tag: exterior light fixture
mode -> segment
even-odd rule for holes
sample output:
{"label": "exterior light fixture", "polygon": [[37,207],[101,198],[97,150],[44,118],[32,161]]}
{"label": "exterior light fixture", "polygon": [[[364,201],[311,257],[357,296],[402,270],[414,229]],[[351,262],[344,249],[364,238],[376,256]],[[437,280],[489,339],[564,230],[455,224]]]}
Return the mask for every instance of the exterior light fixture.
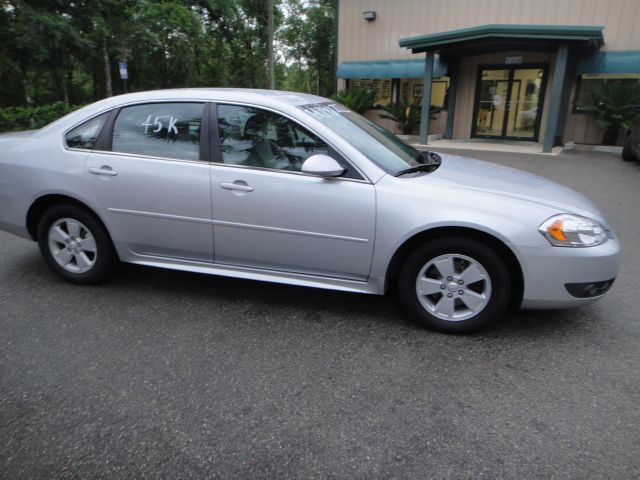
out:
{"label": "exterior light fixture", "polygon": [[375,21],[376,17],[376,12],[374,11],[366,11],[364,12],[363,13],[363,18],[368,22],[370,22]]}

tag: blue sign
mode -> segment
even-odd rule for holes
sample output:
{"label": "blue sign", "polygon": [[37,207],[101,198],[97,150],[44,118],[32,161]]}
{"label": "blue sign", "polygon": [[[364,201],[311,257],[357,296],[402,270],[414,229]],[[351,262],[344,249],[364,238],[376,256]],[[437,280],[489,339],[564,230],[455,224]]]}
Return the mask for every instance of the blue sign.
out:
{"label": "blue sign", "polygon": [[119,62],[119,68],[120,78],[123,80],[127,80],[128,78],[127,63],[123,62]]}

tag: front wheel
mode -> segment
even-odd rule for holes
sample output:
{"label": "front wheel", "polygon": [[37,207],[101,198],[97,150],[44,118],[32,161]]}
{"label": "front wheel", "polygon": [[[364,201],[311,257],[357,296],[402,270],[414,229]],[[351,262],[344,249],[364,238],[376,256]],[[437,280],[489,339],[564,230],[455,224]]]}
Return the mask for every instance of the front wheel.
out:
{"label": "front wheel", "polygon": [[448,237],[434,240],[422,245],[407,257],[401,269],[398,284],[400,300],[412,317],[428,328],[449,333],[472,333],[484,327],[493,320],[499,318],[506,310],[510,302],[511,290],[511,281],[509,271],[499,254],[481,242],[463,237]]}
{"label": "front wheel", "polygon": [[117,257],[107,232],[100,222],[90,213],[83,209],[73,205],[57,205],[47,210],[40,220],[38,227],[38,243],[43,257],[54,271],[64,278],[74,283],[81,284],[92,284],[100,282],[108,277],[117,261]]}

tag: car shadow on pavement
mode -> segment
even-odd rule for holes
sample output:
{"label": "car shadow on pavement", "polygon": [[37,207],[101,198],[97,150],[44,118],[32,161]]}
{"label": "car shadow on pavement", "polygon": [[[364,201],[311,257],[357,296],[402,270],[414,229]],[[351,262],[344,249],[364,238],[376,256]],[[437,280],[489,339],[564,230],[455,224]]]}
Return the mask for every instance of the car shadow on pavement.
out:
{"label": "car shadow on pavement", "polygon": [[[162,291],[164,295],[186,294],[196,298],[210,298],[212,294],[233,302],[251,301],[254,310],[274,311],[285,305],[300,312],[302,318],[317,322],[317,312],[322,311],[326,316],[339,318],[364,317],[369,321],[379,324],[390,324],[421,331],[427,331],[407,316],[394,290],[384,296],[361,294],[217,276],[151,268],[128,264],[123,264],[114,282],[125,282],[125,288],[138,288],[142,284],[157,291]],[[513,311],[476,336],[540,336],[573,332],[584,323],[582,312],[585,308],[569,310],[519,310]]]}
{"label": "car shadow on pavement", "polygon": [[[347,318],[351,316],[366,317],[377,323],[396,323],[414,327],[414,324],[406,321],[399,303],[393,295],[382,296],[361,294],[323,289],[241,279],[211,275],[160,269],[128,264],[123,264],[114,278],[109,284],[117,288],[142,288],[169,296],[187,296],[191,299],[207,301],[222,301],[233,304],[245,304],[250,301],[250,311],[255,312],[275,312],[293,309],[299,312],[301,317],[317,322],[319,318],[334,317]],[[319,311],[324,315],[316,315]]]}
{"label": "car shadow on pavement", "polygon": [[[96,286],[79,287],[63,281],[47,268],[36,249],[28,254],[15,258],[13,262],[5,265],[4,271],[8,278],[18,279],[26,289],[52,290],[65,296],[75,294],[74,289],[87,289],[105,300],[116,302],[126,296],[132,296],[128,301],[156,303],[160,300],[167,305],[193,302],[204,303],[210,308],[217,308],[219,303],[224,303],[225,308],[256,316],[290,315],[294,310],[296,319],[313,323],[345,321],[351,319],[358,321],[364,319],[374,325],[429,332],[411,320],[405,313],[394,291],[384,296],[362,294],[280,284],[140,266],[122,263],[111,280]],[[562,334],[573,334],[585,325],[585,314],[590,307],[570,310],[512,311],[475,337],[535,337]]]}
{"label": "car shadow on pavement", "polygon": [[505,337],[514,336],[531,338],[561,335],[574,335],[579,330],[586,326],[585,311],[592,309],[588,305],[577,309],[549,310],[519,310],[508,312],[504,318],[490,326],[483,334],[485,335]]}

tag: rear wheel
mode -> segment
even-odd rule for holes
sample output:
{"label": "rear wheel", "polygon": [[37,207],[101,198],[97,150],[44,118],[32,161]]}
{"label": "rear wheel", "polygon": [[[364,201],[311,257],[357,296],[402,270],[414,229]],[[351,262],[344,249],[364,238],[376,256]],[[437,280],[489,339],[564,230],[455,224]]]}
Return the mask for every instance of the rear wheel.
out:
{"label": "rear wheel", "polygon": [[511,283],[509,271],[499,254],[481,242],[463,237],[448,237],[434,240],[419,247],[406,259],[401,269],[398,284],[400,300],[412,317],[425,326],[432,329],[452,333],[471,333],[484,327],[493,320],[499,318],[506,310],[509,304],[511,293]]}
{"label": "rear wheel", "polygon": [[38,243],[43,257],[54,271],[64,278],[72,282],[80,284],[92,284],[102,281],[108,277],[117,261],[117,257],[107,232],[100,222],[92,214],[81,208],[73,205],[57,205],[47,210],[40,220],[38,227]]}

